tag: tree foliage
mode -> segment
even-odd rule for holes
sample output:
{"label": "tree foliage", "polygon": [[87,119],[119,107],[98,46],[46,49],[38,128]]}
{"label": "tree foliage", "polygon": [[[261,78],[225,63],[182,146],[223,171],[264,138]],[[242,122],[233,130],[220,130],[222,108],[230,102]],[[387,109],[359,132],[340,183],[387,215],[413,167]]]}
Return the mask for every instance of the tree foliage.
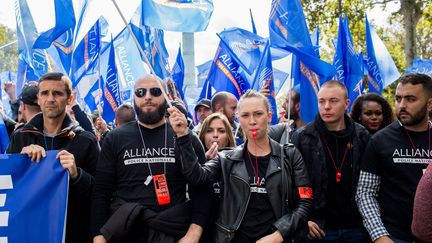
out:
{"label": "tree foliage", "polygon": [[[7,71],[12,71],[16,72],[17,71],[18,55],[18,47],[17,42],[13,44],[8,46],[1,49],[0,50],[0,72]],[[0,46],[10,43],[16,40],[17,39],[16,34],[16,32],[3,25],[0,25]]]}

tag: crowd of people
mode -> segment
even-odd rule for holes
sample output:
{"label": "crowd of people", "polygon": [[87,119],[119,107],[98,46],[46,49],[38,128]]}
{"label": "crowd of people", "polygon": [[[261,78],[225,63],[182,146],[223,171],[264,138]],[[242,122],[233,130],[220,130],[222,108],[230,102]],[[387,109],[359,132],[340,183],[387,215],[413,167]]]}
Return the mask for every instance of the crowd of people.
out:
{"label": "crowd of people", "polygon": [[298,89],[288,90],[279,124],[271,125],[272,112],[267,98],[268,90],[248,91],[239,99],[227,92],[216,93],[211,100],[201,100],[195,107],[199,123],[193,128],[182,102],[165,101],[163,80],[147,74],[135,82],[133,104],[124,104],[117,108],[114,124],[107,124],[97,111],[87,115],[77,101],[69,78],[61,73],[47,73],[37,82],[24,87],[19,97],[14,96],[14,85],[5,84],[13,114],[11,119],[2,113],[10,135],[10,143],[6,153],[25,153],[36,163],[46,156],[46,150],[60,150],[56,157],[70,176],[66,230],[66,243],[203,242],[233,242],[237,243],[260,242],[432,242],[432,205],[431,124],[429,115],[432,110],[432,77],[418,73],[404,75],[399,78],[395,94],[394,112],[388,101],[378,94],[361,94],[351,105],[345,86],[337,81],[328,81],[321,86],[317,96],[319,112],[311,123],[306,123],[301,116],[301,98]]}

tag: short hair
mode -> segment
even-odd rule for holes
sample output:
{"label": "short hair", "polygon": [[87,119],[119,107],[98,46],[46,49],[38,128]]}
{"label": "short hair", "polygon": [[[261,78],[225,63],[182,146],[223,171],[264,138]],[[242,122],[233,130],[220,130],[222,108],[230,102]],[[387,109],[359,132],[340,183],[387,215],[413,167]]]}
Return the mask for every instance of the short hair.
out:
{"label": "short hair", "polygon": [[332,80],[325,82],[320,88],[320,89],[325,88],[330,88],[337,87],[341,89],[344,93],[344,98],[347,99],[348,97],[348,92],[346,86],[342,83],[336,80]]}
{"label": "short hair", "polygon": [[353,103],[350,114],[352,119],[356,122],[361,124],[360,117],[362,112],[362,108],[364,103],[369,101],[378,103],[382,107],[383,117],[382,125],[381,125],[380,129],[385,127],[392,123],[394,119],[393,111],[390,105],[386,99],[379,95],[374,93],[369,93],[367,94],[358,96],[354,102]]}
{"label": "short hair", "polygon": [[136,119],[135,111],[132,105],[126,103],[119,106],[115,114],[115,118],[116,122],[120,125],[127,123],[131,121],[135,121]]}
{"label": "short hair", "polygon": [[[224,114],[218,112],[214,113],[213,113],[206,118],[203,122],[201,129],[199,133],[199,138],[204,146],[205,147],[205,136],[208,129],[212,121],[216,119],[220,119],[223,123],[225,127],[227,136],[228,138],[228,147],[232,147],[232,148],[236,147],[236,143],[232,132],[232,128],[227,118]],[[209,149],[205,148],[205,151]]]}
{"label": "short hair", "polygon": [[47,80],[54,81],[61,81],[65,85],[66,93],[69,98],[72,93],[72,83],[70,79],[65,75],[63,73],[57,72],[51,72],[47,73],[40,78],[38,88],[40,84],[40,83]]}
{"label": "short hair", "polygon": [[410,83],[408,84],[416,85],[421,84],[426,91],[428,92],[429,96],[432,95],[432,77],[428,75],[419,73],[411,73],[403,75],[397,80],[399,84],[403,84],[404,85]]}
{"label": "short hair", "polygon": [[228,97],[228,92],[222,91],[223,92],[219,92],[214,95],[211,100],[211,106],[212,112],[216,112],[216,106],[217,104],[221,104],[224,105]]}
{"label": "short hair", "polygon": [[239,101],[237,106],[237,110],[239,110],[241,103],[245,100],[251,98],[256,98],[260,99],[263,103],[267,110],[267,112],[271,112],[272,110],[269,102],[266,96],[265,96],[257,91],[250,89],[247,92],[242,95]]}

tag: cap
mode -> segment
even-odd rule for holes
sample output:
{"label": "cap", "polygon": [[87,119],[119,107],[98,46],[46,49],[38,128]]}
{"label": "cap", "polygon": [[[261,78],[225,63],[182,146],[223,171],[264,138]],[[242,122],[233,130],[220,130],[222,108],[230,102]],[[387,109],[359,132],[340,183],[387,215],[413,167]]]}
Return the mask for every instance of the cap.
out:
{"label": "cap", "polygon": [[195,106],[194,110],[197,111],[200,106],[203,106],[209,109],[211,109],[211,101],[207,99],[204,99],[200,100],[198,104]]}
{"label": "cap", "polygon": [[37,102],[37,100],[38,88],[35,86],[27,86],[22,89],[21,94],[19,98],[22,102],[28,105],[39,106]]}

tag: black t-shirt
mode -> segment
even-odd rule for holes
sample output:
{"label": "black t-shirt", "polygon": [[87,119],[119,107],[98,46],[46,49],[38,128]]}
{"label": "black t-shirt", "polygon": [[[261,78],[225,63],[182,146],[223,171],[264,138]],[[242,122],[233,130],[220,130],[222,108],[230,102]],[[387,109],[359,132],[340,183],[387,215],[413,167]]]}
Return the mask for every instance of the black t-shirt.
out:
{"label": "black t-shirt", "polygon": [[[361,217],[357,208],[353,205],[352,201],[354,193],[352,183],[353,185],[352,148],[352,136],[348,130],[343,130],[341,131],[328,131],[321,136],[322,141],[326,157],[327,178],[326,206],[324,210],[324,216],[326,224],[325,228],[337,228],[342,227],[346,228],[353,227],[358,227],[362,225]],[[336,180],[337,169],[340,170],[340,179],[338,183]]]}
{"label": "black t-shirt", "polygon": [[[157,212],[186,201],[186,186],[187,182],[181,171],[181,165],[179,158],[176,158],[174,145],[175,135],[170,125],[165,125],[152,129],[148,129],[142,126],[138,126],[137,122],[130,122],[110,132],[105,140],[100,156],[97,169],[94,194],[93,197],[93,223],[94,231],[99,229],[105,222],[109,218],[109,212],[105,211],[111,207],[112,210],[121,205],[116,202],[134,202],[139,203]],[[150,174],[154,175],[159,175],[164,173],[164,166],[170,198],[170,203],[166,205],[158,205],[153,179],[148,185],[144,184]],[[144,139],[145,149],[138,129],[140,129]],[[195,148],[197,154],[200,151]]]}
{"label": "black t-shirt", "polygon": [[[398,238],[409,241],[415,240],[410,231],[412,218],[413,204],[415,194],[418,183],[429,162],[430,164],[429,156],[431,153],[429,146],[430,137],[430,131],[420,132],[407,131],[396,121],[373,136],[367,146],[363,162],[362,170],[380,176],[380,188],[378,198],[381,211],[381,217],[385,227],[390,234]],[[410,142],[411,137],[412,143]]]}
{"label": "black t-shirt", "polygon": [[[272,225],[276,220],[267,192],[265,185],[265,176],[270,158],[270,154],[263,157],[256,157],[251,154],[245,148],[244,158],[244,162],[248,171],[251,190],[251,194],[248,206],[245,215],[236,235],[234,242],[255,242],[262,237],[271,233]],[[256,164],[258,164],[258,179],[256,176]]]}

